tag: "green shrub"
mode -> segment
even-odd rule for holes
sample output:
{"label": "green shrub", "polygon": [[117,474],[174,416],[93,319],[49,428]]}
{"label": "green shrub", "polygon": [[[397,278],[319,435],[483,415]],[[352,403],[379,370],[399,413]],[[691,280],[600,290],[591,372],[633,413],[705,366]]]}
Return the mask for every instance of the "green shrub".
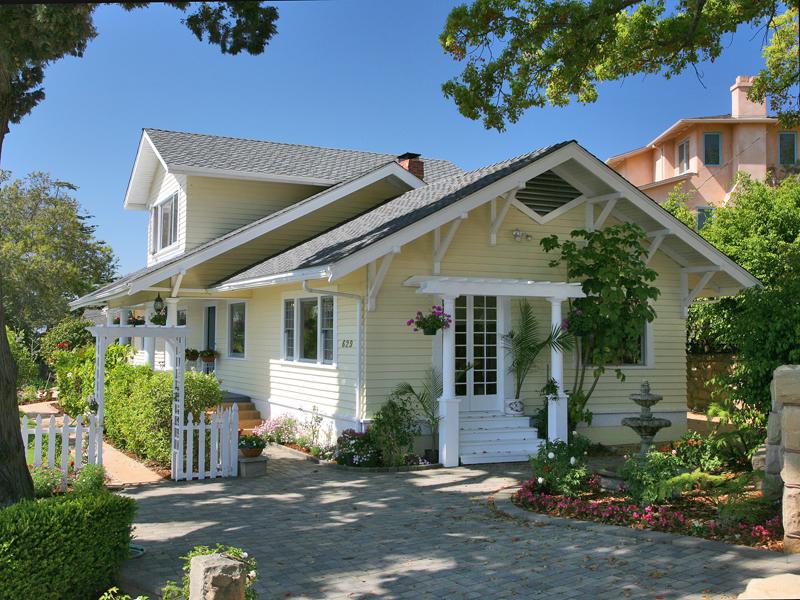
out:
{"label": "green shrub", "polygon": [[39,386],[35,384],[29,384],[23,386],[18,390],[17,399],[19,405],[23,405],[35,403],[39,401],[38,392],[39,390]]}
{"label": "green shrub", "polygon": [[32,501],[22,501],[0,510],[0,598],[48,600],[94,600],[112,585],[121,565],[128,556],[135,502],[131,499],[104,492],[96,494],[78,495],[73,494]]}
{"label": "green shrub", "polygon": [[[171,372],[154,372],[148,368],[122,364],[113,369],[107,377],[105,397],[105,433],[116,447],[129,451],[141,458],[169,466],[171,455],[172,395],[173,377]],[[219,404],[222,399],[219,381],[212,375],[187,371],[185,375],[185,414],[191,413],[196,421],[199,414]]]}
{"label": "green shrub", "polygon": [[400,466],[404,464],[404,459],[411,451],[414,438],[419,432],[419,428],[415,411],[401,396],[391,396],[375,415],[369,429],[370,435],[380,450],[384,466]]}
{"label": "green shrub", "polygon": [[105,488],[105,480],[106,474],[104,468],[100,465],[93,465],[87,464],[80,469],[72,482],[72,489],[75,494],[92,494],[102,492]]}
{"label": "green shrub", "polygon": [[251,557],[242,548],[218,544],[213,548],[206,546],[196,546],[186,555],[182,557],[184,563],[182,569],[184,573],[180,587],[173,581],[168,581],[162,593],[162,600],[188,600],[190,596],[190,583],[189,576],[192,557],[214,554],[223,554],[242,563],[246,574],[245,600],[256,600],[257,596],[254,586],[257,576],[257,565],[255,559]]}
{"label": "green shrub", "polygon": [[[94,392],[95,352],[95,346],[87,346],[71,350],[57,350],[52,357],[52,366],[55,373],[59,404],[67,414],[74,417],[86,413],[88,409],[87,400]],[[124,345],[112,345],[107,348],[105,364],[107,382],[112,371],[119,365],[126,363],[132,354],[131,346]]]}
{"label": "green shrub", "polygon": [[676,442],[675,447],[676,455],[685,468],[692,470],[698,469],[705,472],[710,472],[718,470],[723,466],[723,462],[717,454],[717,446],[712,439],[702,436],[696,432],[690,431],[685,434]]}
{"label": "green shrub", "polygon": [[21,332],[16,332],[6,326],[6,333],[12,356],[17,366],[18,371],[16,384],[18,388],[32,384],[37,381],[38,375],[38,367],[32,355],[30,350],[25,343],[25,335]]}
{"label": "green shrub", "polygon": [[358,432],[351,428],[343,431],[337,440],[335,449],[332,458],[339,464],[351,466],[373,467],[381,465],[381,453],[374,440],[371,430],[364,433]]}
{"label": "green shrub", "polygon": [[652,451],[644,456],[636,455],[627,460],[620,472],[624,479],[630,496],[636,501],[645,504],[651,504],[665,499],[663,482],[671,479],[680,474],[684,468],[679,458],[671,453],[663,453],[656,451]]}
{"label": "green shrub", "polygon": [[54,354],[59,351],[76,349],[93,344],[93,335],[86,328],[94,325],[94,323],[82,317],[68,316],[52,327],[41,337],[39,353],[43,361],[49,365],[53,364]]}
{"label": "green shrub", "polygon": [[585,462],[586,452],[589,445],[589,439],[575,434],[571,443],[560,441],[547,441],[540,446],[536,456],[530,456],[529,461],[537,487],[537,491],[554,494],[561,494],[572,498],[589,489],[589,474]]}
{"label": "green shrub", "polygon": [[56,468],[40,467],[34,467],[30,470],[33,483],[35,498],[44,498],[51,497],[60,490],[62,479],[62,471]]}

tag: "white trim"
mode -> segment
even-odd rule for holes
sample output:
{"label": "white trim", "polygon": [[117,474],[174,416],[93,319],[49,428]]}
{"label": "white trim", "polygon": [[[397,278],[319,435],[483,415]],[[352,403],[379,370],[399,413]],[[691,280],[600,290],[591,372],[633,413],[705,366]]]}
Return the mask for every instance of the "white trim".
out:
{"label": "white trim", "polygon": [[377,297],[393,260],[395,254],[399,252],[399,248],[383,256],[380,266],[376,271],[375,261],[371,262],[368,268],[368,282],[367,305],[367,311],[375,311]]}
{"label": "white trim", "polygon": [[[247,350],[248,342],[247,327],[248,299],[232,299],[227,302],[226,319],[227,317],[226,328],[227,338],[225,358],[231,360],[247,360]],[[244,352],[240,355],[232,355],[232,306],[235,304],[243,304],[245,309],[244,318]],[[216,328],[215,330],[215,338],[216,336]]]}
{"label": "white trim", "polygon": [[[135,160],[130,176],[123,203],[123,207],[127,209],[138,210],[147,209],[147,202],[146,198],[143,202],[134,202],[131,198],[133,189],[136,185],[136,181],[143,152],[146,148],[145,143],[146,141],[150,150],[166,172],[168,173],[169,169],[165,161],[156,148],[146,131],[143,130],[137,149]],[[152,183],[152,178],[147,187]]]}
{"label": "white trim", "polygon": [[499,214],[496,214],[496,199],[491,199],[491,213],[490,236],[490,245],[496,245],[496,236],[499,229],[505,219],[514,200],[517,190],[515,189],[503,195],[504,202],[500,210]]}
{"label": "white trim", "polygon": [[645,260],[645,265],[649,266],[661,244],[670,232],[668,230],[664,230],[657,233],[653,236],[649,247],[647,256]]}
{"label": "white trim", "polygon": [[540,297],[552,298],[560,300],[585,297],[580,283],[550,282],[540,282],[528,280],[464,277],[428,276],[412,276],[404,281],[403,285],[407,286],[418,287],[417,293],[456,297],[464,295],[468,296],[475,295],[479,296]]}
{"label": "white trim", "polygon": [[330,274],[328,268],[311,267],[313,268],[303,269],[295,271],[259,277],[223,285],[211,289],[221,292],[253,288],[301,281],[305,280],[326,279],[330,279]]}
{"label": "white trim", "polygon": [[[441,269],[441,263],[449,248],[457,232],[462,221],[469,217],[466,213],[451,222],[443,240],[440,238],[438,245],[435,241],[433,256],[433,270],[434,274],[438,274]],[[439,231],[438,227],[436,231]]]}
{"label": "white trim", "polygon": [[425,184],[397,163],[392,162],[333,189],[324,191],[299,202],[278,214],[255,225],[250,224],[239,229],[239,231],[197,252],[193,252],[184,258],[144,276],[135,282],[134,293],[144,287],[148,287],[181,270],[185,270],[237,247],[337,201],[361,189],[391,176],[397,177],[413,190]]}
{"label": "white trim", "polygon": [[267,182],[301,184],[323,186],[331,186],[340,182],[336,179],[281,175],[265,173],[208,167],[198,167],[187,165],[174,164],[169,166],[169,172],[173,174],[179,174],[193,176],[200,176],[216,178],[249,180]]}

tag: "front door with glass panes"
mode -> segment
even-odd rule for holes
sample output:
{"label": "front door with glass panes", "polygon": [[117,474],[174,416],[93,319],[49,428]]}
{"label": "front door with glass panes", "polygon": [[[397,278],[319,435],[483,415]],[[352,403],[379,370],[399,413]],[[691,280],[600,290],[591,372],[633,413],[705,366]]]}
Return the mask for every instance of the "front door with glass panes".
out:
{"label": "front door with glass panes", "polygon": [[454,324],[455,328],[456,395],[461,398],[460,411],[499,411],[501,408],[497,393],[498,369],[497,298],[492,296],[461,296],[456,299]]}

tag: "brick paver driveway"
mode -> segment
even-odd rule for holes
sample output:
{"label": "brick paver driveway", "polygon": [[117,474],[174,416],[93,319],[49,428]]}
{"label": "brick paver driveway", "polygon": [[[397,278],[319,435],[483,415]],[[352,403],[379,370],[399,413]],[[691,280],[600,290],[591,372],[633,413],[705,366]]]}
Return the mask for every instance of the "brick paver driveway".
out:
{"label": "brick paver driveway", "polygon": [[361,474],[308,463],[278,449],[272,451],[268,478],[163,484],[139,487],[128,492],[139,501],[136,540],[147,548],[146,556],[127,562],[122,583],[128,591],[154,593],[166,579],[180,579],[180,556],[195,545],[221,543],[242,546],[258,559],[260,598],[588,598],[734,598],[751,578],[798,570],[797,564],[778,554],[707,543],[676,545],[618,535],[612,526],[599,533],[555,525],[526,525],[495,515],[487,505],[487,495],[525,476],[524,465],[488,468],[476,467],[397,474]]}

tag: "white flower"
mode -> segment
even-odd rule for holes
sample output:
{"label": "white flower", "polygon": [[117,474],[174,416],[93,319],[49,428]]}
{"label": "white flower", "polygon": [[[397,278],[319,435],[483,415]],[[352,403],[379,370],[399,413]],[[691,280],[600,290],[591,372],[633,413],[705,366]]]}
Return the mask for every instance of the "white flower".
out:
{"label": "white flower", "polygon": [[672,455],[677,455],[677,451],[678,450],[674,449],[671,451]]}
{"label": "white flower", "polygon": [[547,456],[549,460],[550,458],[551,460],[555,458],[555,456],[553,452],[549,452]]}
{"label": "white flower", "polygon": [[251,579],[255,579],[256,577],[256,572],[255,570],[251,570],[248,574],[248,577]]}
{"label": "white flower", "polygon": [[577,431],[573,430],[572,433],[572,435],[577,435]]}
{"label": "white flower", "polygon": [[537,481],[540,485],[544,483],[544,479],[542,477],[538,477]]}
{"label": "white flower", "polygon": [[570,464],[574,466],[576,464],[577,460],[575,457],[571,457],[570,460]]}
{"label": "white flower", "polygon": [[243,557],[241,558],[248,558],[248,554],[247,552],[243,552],[241,556]]}

